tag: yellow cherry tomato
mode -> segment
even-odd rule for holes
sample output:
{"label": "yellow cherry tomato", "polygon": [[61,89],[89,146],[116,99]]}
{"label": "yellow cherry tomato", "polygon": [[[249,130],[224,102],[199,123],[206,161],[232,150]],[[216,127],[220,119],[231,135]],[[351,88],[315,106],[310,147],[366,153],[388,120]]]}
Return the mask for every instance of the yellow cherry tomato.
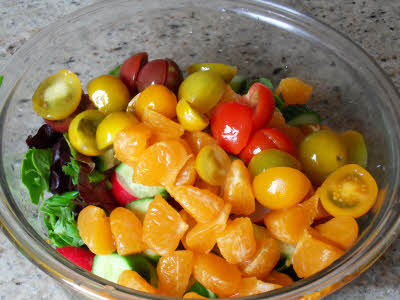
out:
{"label": "yellow cherry tomato", "polygon": [[135,95],[128,104],[127,107],[126,111],[128,112],[135,113],[136,104],[139,97],[141,93],[139,93]]}
{"label": "yellow cherry tomato", "polygon": [[224,93],[226,84],[222,78],[217,74],[211,71],[202,71],[193,73],[186,78],[181,84],[179,88],[178,95],[179,100],[184,99],[194,108],[201,113],[205,113],[211,110],[219,101]]}
{"label": "yellow cherry tomato", "polygon": [[223,184],[226,176],[229,170],[231,164],[231,160],[225,151],[218,145],[214,144],[205,146],[201,149],[196,158],[196,170],[199,176],[207,183],[212,185],[219,186]]}
{"label": "yellow cherry tomato", "polygon": [[378,192],[378,187],[373,177],[365,169],[358,165],[354,164],[349,164],[338,169],[330,175],[328,177],[323,183],[320,189],[320,197],[322,205],[328,213],[336,217],[341,216],[349,216],[357,218],[367,213],[373,205],[376,199]]}
{"label": "yellow cherry tomato", "polygon": [[236,74],[237,72],[237,68],[235,67],[220,63],[196,63],[198,64],[189,65],[191,66],[187,67],[188,74],[191,74],[195,72],[202,71],[207,71],[209,70],[221,76],[224,80],[227,83],[232,82],[231,81]]}
{"label": "yellow cherry tomato", "polygon": [[36,90],[32,98],[33,108],[36,113],[46,119],[51,120],[60,120],[66,118],[76,110],[80,102],[82,94],[82,90],[80,82],[77,76],[73,72],[63,69],[57,73],[45,79]]}
{"label": "yellow cherry tomato", "polygon": [[110,75],[102,75],[95,78],[90,81],[87,86],[87,91],[90,99],[94,104],[98,110],[106,114],[113,112],[120,111],[125,111],[130,100],[130,93],[128,89],[122,81],[117,77]]}
{"label": "yellow cherry tomato", "polygon": [[85,155],[90,156],[98,156],[104,152],[97,147],[96,139],[96,135],[97,127],[105,117],[103,113],[97,110],[86,110],[77,115],[71,122],[69,127],[68,134],[71,143],[74,148],[79,152]]}
{"label": "yellow cherry tomato", "polygon": [[190,105],[185,99],[181,99],[178,103],[176,107],[176,112],[178,120],[185,130],[192,131],[200,131],[204,129],[208,126],[209,122],[206,116],[203,115],[190,106]]}
{"label": "yellow cherry tomato", "polygon": [[98,126],[96,132],[96,137],[97,147],[102,150],[113,144],[115,135],[124,129],[131,126],[137,125],[139,122],[133,113],[125,112],[115,112],[106,116],[101,122]]}
{"label": "yellow cherry tomato", "polygon": [[288,167],[274,167],[264,171],[255,177],[253,183],[253,187],[256,199],[264,206],[271,209],[282,209],[291,207],[303,200],[310,190],[312,186],[310,180],[300,171],[296,169]]}
{"label": "yellow cherry tomato", "polygon": [[140,94],[135,106],[135,113],[141,120],[146,107],[161,114],[170,119],[174,118],[176,116],[176,112],[177,100],[175,94],[166,87],[162,85],[155,84],[149,86],[144,90]]}
{"label": "yellow cherry tomato", "polygon": [[340,135],[343,141],[347,148],[348,158],[348,164],[357,164],[366,169],[367,163],[367,148],[362,134],[353,130],[349,130],[344,132]]}

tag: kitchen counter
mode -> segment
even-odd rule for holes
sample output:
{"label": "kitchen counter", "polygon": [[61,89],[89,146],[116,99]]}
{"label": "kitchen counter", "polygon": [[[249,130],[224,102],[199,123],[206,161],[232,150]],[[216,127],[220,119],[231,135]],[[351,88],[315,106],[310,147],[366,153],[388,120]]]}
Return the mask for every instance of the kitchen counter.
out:
{"label": "kitchen counter", "polygon": [[[384,0],[379,1],[339,0],[326,1],[322,0],[309,0],[305,1],[287,0],[282,2],[318,19],[346,35],[358,44],[372,56],[390,77],[398,89],[400,89],[400,1]],[[94,0],[0,0],[0,74],[7,76],[1,73],[3,67],[11,56],[34,34],[42,28],[69,13],[95,2]],[[56,282],[31,263],[16,250],[1,231],[0,233],[0,300],[37,299],[55,299],[59,300],[76,299],[73,295],[66,291]],[[345,287],[326,298],[331,300],[336,299],[400,299],[400,238],[398,238],[386,252],[370,269]]]}

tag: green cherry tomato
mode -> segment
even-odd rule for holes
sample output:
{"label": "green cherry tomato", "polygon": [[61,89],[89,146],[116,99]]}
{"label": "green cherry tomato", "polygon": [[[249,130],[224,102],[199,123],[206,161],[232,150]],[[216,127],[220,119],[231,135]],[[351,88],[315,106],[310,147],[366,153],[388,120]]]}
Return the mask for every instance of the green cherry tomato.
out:
{"label": "green cherry tomato", "polygon": [[60,120],[66,118],[76,110],[80,102],[82,94],[82,90],[80,82],[77,76],[73,72],[63,69],[57,73],[45,79],[36,90],[32,98],[33,108],[37,114],[48,120]]}
{"label": "green cherry tomato", "polygon": [[357,164],[366,169],[367,163],[367,148],[363,137],[361,133],[356,131],[350,130],[341,134],[342,139],[347,148],[348,156],[348,163],[353,164]]}
{"label": "green cherry tomato", "polygon": [[237,72],[237,68],[235,67],[220,63],[198,63],[196,64],[190,65],[187,69],[188,73],[191,74],[195,72],[202,71],[207,71],[209,70],[221,76],[224,80],[227,83],[232,82],[231,81],[236,74]]}
{"label": "green cherry tomato", "polygon": [[113,144],[114,139],[116,134],[125,128],[131,126],[138,124],[139,122],[133,113],[127,112],[115,112],[106,116],[101,122],[98,126],[96,132],[96,137],[97,147],[102,150]]}
{"label": "green cherry tomato", "polygon": [[289,167],[297,169],[300,169],[300,164],[298,160],[288,153],[277,149],[268,149],[264,150],[252,157],[248,166],[249,172],[253,178],[267,169],[275,167]]}
{"label": "green cherry tomato", "polygon": [[347,163],[347,149],[340,136],[335,132],[328,130],[322,130],[310,134],[300,143],[298,151],[299,160],[304,169],[305,172],[314,184],[319,185],[324,181],[329,174]]}
{"label": "green cherry tomato", "polygon": [[195,109],[201,113],[205,113],[211,110],[219,101],[223,94],[225,90],[225,83],[223,79],[217,74],[211,71],[206,71],[202,72],[196,72],[188,76],[182,83],[179,88],[178,99],[184,99]]}
{"label": "green cherry tomato", "polygon": [[128,89],[122,81],[117,77],[110,75],[102,75],[93,79],[88,83],[87,88],[88,94],[90,99],[94,104],[98,110],[106,114],[113,112],[120,111],[125,111],[130,100],[130,93]]}
{"label": "green cherry tomato", "polygon": [[98,127],[101,122],[105,117],[105,114],[97,110],[87,110],[78,114],[71,122],[69,127],[68,134],[70,141],[73,147],[79,152],[85,155],[90,156],[98,156],[104,152],[97,147],[96,138],[96,132]]}

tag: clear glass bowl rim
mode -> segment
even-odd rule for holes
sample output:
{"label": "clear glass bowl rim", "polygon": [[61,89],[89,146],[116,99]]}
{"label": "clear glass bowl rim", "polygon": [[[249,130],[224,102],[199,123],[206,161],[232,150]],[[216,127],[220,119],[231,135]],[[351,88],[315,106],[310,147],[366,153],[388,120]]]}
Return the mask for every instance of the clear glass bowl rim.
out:
{"label": "clear glass bowl rim", "polygon": [[[333,291],[349,282],[368,268],[379,258],[396,237],[400,230],[399,190],[400,175],[399,154],[395,151],[393,164],[395,168],[392,184],[388,187],[383,209],[384,213],[348,253],[328,268],[308,278],[302,280],[290,286],[269,293],[246,297],[246,299],[258,299],[262,298],[279,299],[298,298],[314,292],[322,296]],[[141,298],[166,300],[172,298],[143,293],[134,291],[107,281],[75,266],[52,249],[30,226],[24,219],[16,204],[11,201],[7,201],[8,189],[5,179],[1,177],[0,227],[14,245],[33,263],[59,282],[82,295],[96,299],[130,299]],[[220,0],[218,1],[203,1],[196,4],[203,7],[212,3],[213,8],[232,10],[237,13],[259,18],[273,18],[278,22],[287,22],[295,26],[302,36],[309,39],[316,39],[326,47],[345,58],[349,56],[354,59],[354,65],[362,63],[362,67],[369,79],[373,81],[380,90],[386,101],[386,108],[385,113],[392,125],[395,145],[399,150],[400,134],[400,125],[396,117],[400,115],[400,97],[391,81],[369,55],[350,40],[332,28],[308,16],[283,5],[272,1],[256,0]],[[11,72],[13,65],[29,54],[36,43],[42,40],[55,29],[67,25],[72,21],[101,9],[111,8],[117,3],[121,4],[131,2],[128,0],[102,1],[79,10],[46,27],[23,45],[9,61],[1,73],[6,75],[0,93],[0,109],[3,117],[10,98],[21,74]],[[174,2],[184,5],[185,0],[178,0]],[[0,156],[1,170],[4,174],[2,160]],[[258,11],[258,15],[252,16],[252,11]],[[158,0],[151,5],[163,2]],[[148,4],[144,1],[137,1],[139,6],[140,2]],[[3,129],[4,117],[0,129]],[[0,135],[0,141],[4,138]]]}

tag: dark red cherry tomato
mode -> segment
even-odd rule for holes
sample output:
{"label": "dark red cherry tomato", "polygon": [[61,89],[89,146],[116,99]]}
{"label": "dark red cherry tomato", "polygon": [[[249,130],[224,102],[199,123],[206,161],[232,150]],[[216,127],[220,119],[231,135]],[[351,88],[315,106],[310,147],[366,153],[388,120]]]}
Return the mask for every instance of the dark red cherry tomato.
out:
{"label": "dark red cherry tomato", "polygon": [[136,94],[136,83],[140,69],[147,64],[148,60],[148,54],[145,52],[141,52],[132,56],[123,62],[120,69],[119,76],[120,78],[128,88],[132,96]]}
{"label": "dark red cherry tomato", "polygon": [[252,129],[252,124],[253,110],[247,105],[234,102],[225,102],[219,104],[215,109],[211,121],[211,130],[214,137],[220,146],[226,151],[235,155],[239,154],[242,149],[247,145]]}
{"label": "dark red cherry tomato", "polygon": [[272,92],[269,88],[262,84],[257,82],[252,85],[249,90],[247,94],[242,96],[239,102],[248,104],[252,108],[254,112],[253,117],[253,130],[257,130],[265,126],[272,118],[275,106],[275,100],[274,96]]}
{"label": "dark red cherry tomato", "polygon": [[167,78],[168,68],[168,64],[166,60],[162,59],[157,59],[149,62],[140,70],[136,83],[136,85],[138,92],[142,92],[146,87],[152,84],[156,84],[165,85]]}
{"label": "dark red cherry tomato", "polygon": [[274,128],[263,128],[253,133],[247,145],[241,152],[239,156],[247,165],[253,156],[261,151],[273,148],[286,152],[297,158],[296,148],[287,135],[278,129]]}
{"label": "dark red cherry tomato", "polygon": [[183,77],[181,69],[179,67],[173,60],[167,59],[168,64],[167,69],[167,76],[165,85],[172,91],[175,93],[177,93],[179,86],[183,80]]}

